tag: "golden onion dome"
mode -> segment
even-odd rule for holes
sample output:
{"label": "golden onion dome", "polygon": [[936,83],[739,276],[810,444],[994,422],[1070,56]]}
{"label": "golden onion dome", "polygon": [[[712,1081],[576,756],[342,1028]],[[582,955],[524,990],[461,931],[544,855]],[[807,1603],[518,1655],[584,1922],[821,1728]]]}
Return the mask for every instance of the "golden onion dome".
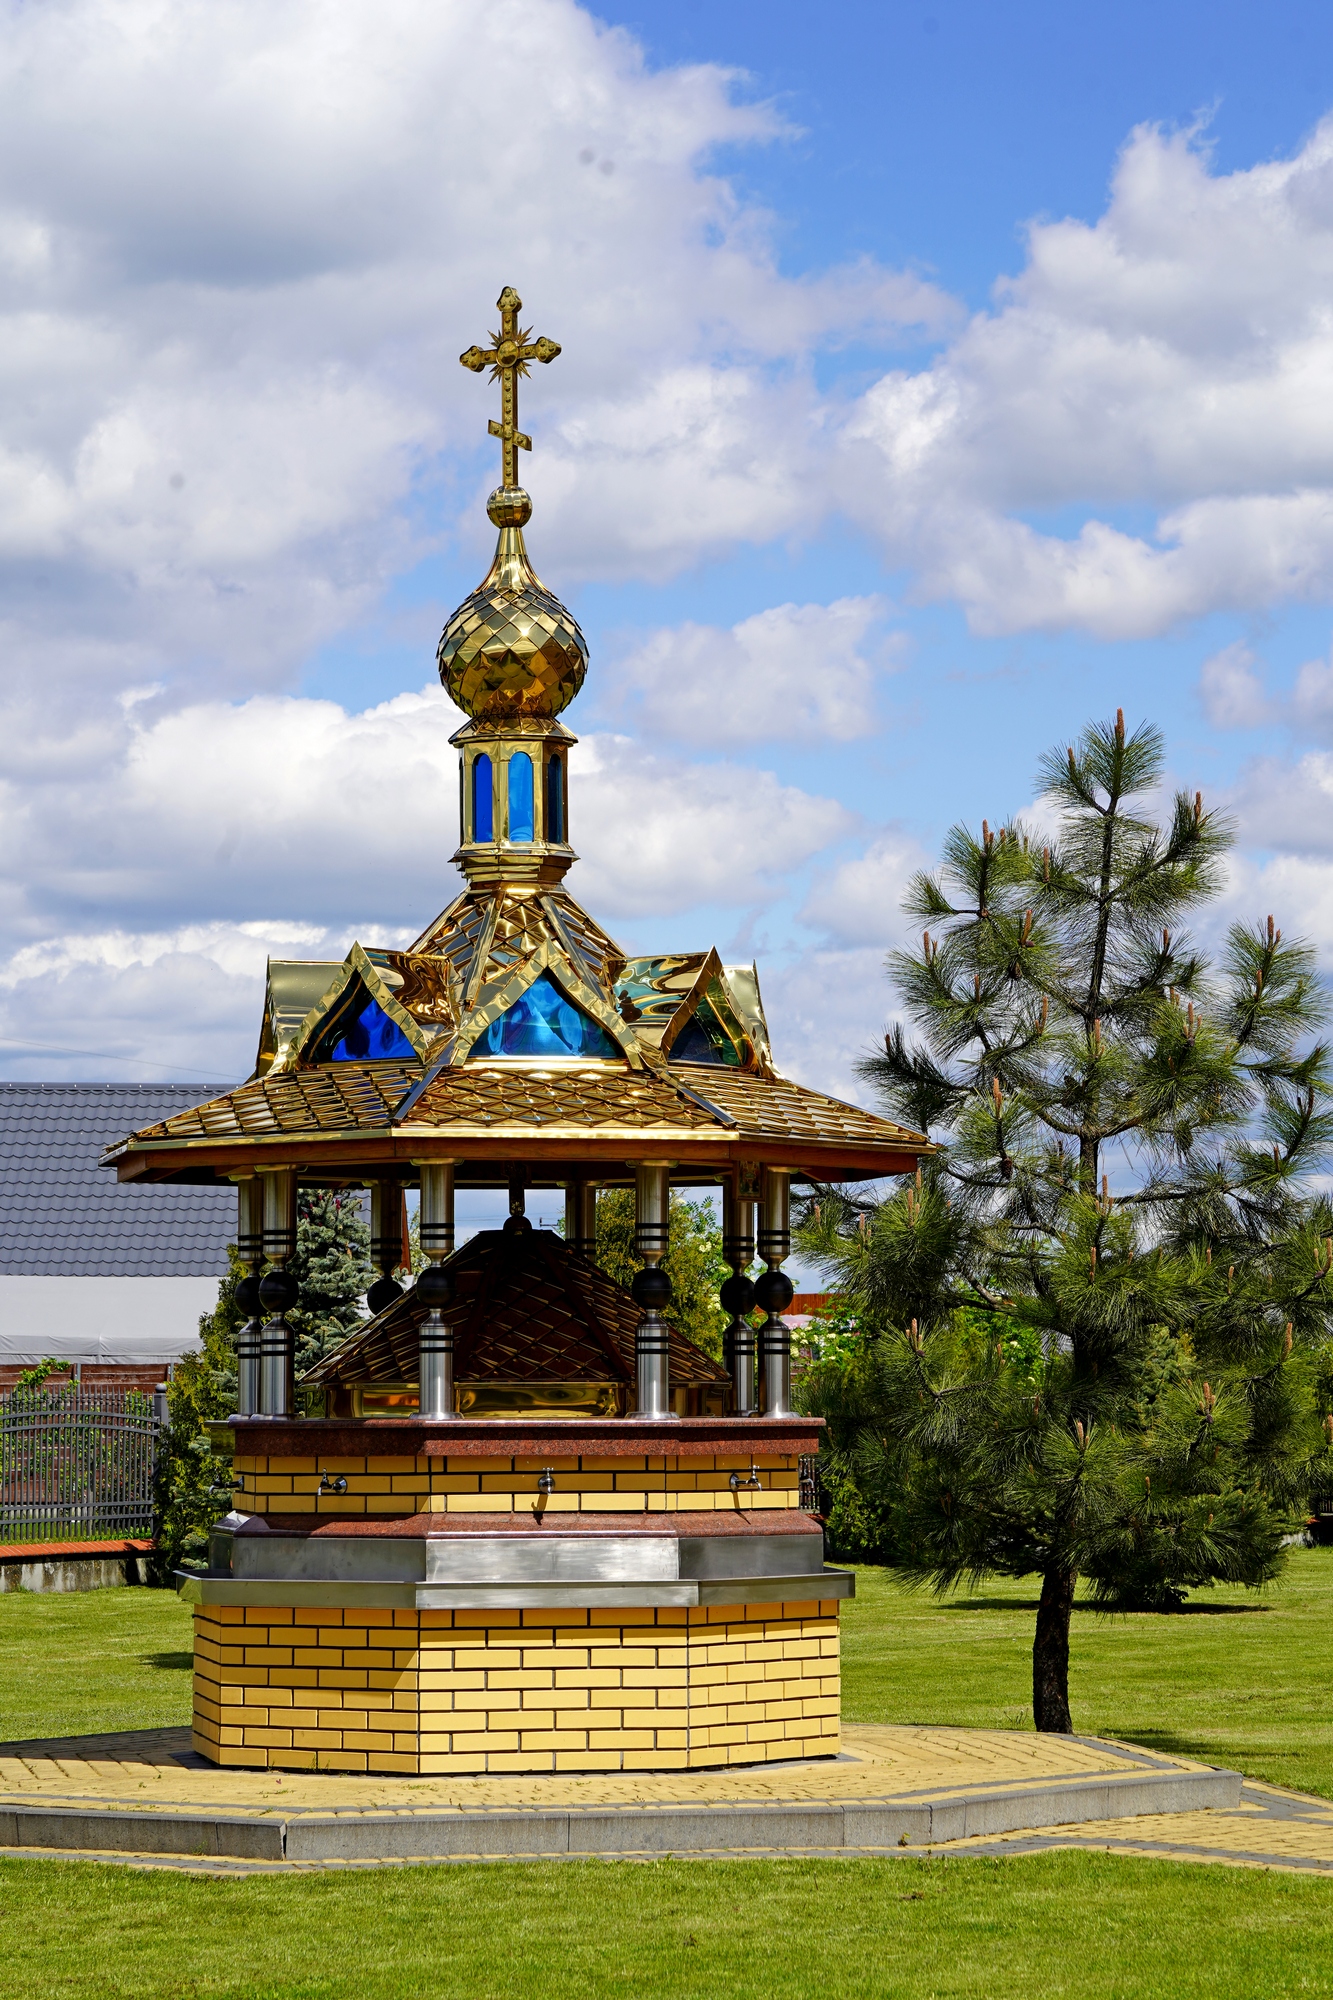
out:
{"label": "golden onion dome", "polygon": [[529,496],[519,487],[500,487],[491,495],[486,511],[500,531],[495,557],[488,575],[449,618],[437,649],[440,677],[453,702],[475,721],[492,723],[557,716],[576,697],[586,674],[588,655],[585,639],[569,610],[539,581],[528,559],[522,530],[532,511]]}

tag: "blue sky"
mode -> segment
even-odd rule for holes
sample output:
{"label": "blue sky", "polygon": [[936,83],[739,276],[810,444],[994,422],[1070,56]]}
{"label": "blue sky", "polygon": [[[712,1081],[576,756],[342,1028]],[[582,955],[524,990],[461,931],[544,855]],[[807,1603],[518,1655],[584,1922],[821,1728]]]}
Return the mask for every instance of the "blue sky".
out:
{"label": "blue sky", "polygon": [[504,282],[565,352],[524,388],[534,561],[584,623],[593,667],[569,721],[584,741],[572,799],[577,892],[629,948],[706,945],[759,961],[780,1061],[802,1079],[846,1094],[892,1003],[881,969],[907,874],[931,861],[950,822],[1028,809],[1038,753],[1118,705],[1166,730],[1172,776],[1233,812],[1240,842],[1221,918],[1267,910],[1333,953],[1333,672],[1333,15],[1319,5],[715,4],[586,11],[565,0],[391,0],[374,11],[348,1],[10,5],[0,63],[0,1075],[236,1078],[250,1066],[266,954],[341,957],[352,937],[406,942],[454,893],[451,716],[432,672],[439,625],[486,565],[492,393],[454,358],[488,330]]}

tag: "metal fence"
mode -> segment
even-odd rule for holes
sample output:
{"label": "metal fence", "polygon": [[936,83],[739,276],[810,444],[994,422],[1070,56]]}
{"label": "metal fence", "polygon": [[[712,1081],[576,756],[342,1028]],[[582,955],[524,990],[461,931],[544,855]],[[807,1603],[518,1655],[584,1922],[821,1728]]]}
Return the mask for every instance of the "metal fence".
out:
{"label": "metal fence", "polygon": [[143,1538],[152,1534],[154,1474],[161,1425],[154,1411],[152,1398],[140,1391],[78,1389],[19,1393],[0,1399],[0,1543]]}
{"label": "metal fence", "polygon": [[800,1455],[798,1462],[798,1503],[801,1510],[821,1516],[827,1511],[825,1491],[819,1461],[817,1455]]}

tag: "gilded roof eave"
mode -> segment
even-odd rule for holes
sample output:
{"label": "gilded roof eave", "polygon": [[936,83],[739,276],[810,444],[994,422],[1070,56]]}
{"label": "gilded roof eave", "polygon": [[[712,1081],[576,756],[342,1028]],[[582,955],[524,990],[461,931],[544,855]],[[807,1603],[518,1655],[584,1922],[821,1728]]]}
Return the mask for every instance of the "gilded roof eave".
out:
{"label": "gilded roof eave", "polygon": [[128,1138],[104,1156],[127,1177],[206,1165],[224,1177],[263,1155],[329,1172],[334,1157],[347,1178],[426,1153],[468,1161],[554,1159],[564,1153],[609,1164],[628,1162],[645,1149],[713,1174],[748,1156],[812,1171],[836,1161],[843,1175],[899,1172],[933,1149],[925,1138],[876,1115],[777,1077],[766,1078],[717,1066],[655,1064],[635,1073],[617,1064],[559,1066],[496,1061],[443,1071],[428,1082],[405,1117],[395,1117],[413,1075],[406,1063],[340,1063],[252,1080],[237,1090]]}

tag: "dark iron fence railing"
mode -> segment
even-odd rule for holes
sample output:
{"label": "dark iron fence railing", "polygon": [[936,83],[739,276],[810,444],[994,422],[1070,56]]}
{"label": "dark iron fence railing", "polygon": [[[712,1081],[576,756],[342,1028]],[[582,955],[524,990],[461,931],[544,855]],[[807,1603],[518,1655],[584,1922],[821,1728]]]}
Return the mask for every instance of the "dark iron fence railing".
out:
{"label": "dark iron fence railing", "polygon": [[827,1510],[823,1479],[817,1455],[800,1455],[798,1463],[798,1502],[802,1510],[822,1517]]}
{"label": "dark iron fence railing", "polygon": [[0,1400],[0,1543],[143,1538],[153,1533],[154,1473],[161,1425],[154,1413],[152,1398],[137,1390],[20,1391]]}

